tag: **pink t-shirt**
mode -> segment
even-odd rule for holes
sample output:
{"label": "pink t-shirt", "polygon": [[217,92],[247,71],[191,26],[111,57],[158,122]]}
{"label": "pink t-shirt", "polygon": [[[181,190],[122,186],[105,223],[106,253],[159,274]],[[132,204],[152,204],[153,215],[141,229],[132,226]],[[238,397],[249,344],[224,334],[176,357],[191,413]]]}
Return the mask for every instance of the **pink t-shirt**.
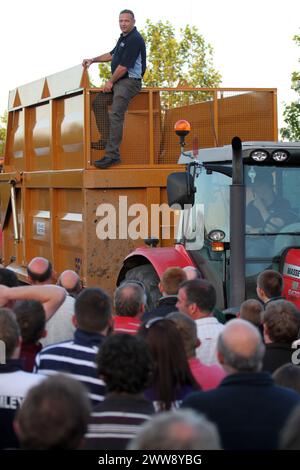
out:
{"label": "pink t-shirt", "polygon": [[217,365],[213,365],[209,366],[202,363],[199,359],[195,357],[188,360],[191,371],[194,377],[197,382],[201,387],[203,391],[209,390],[217,387],[226,375],[225,371],[221,367]]}

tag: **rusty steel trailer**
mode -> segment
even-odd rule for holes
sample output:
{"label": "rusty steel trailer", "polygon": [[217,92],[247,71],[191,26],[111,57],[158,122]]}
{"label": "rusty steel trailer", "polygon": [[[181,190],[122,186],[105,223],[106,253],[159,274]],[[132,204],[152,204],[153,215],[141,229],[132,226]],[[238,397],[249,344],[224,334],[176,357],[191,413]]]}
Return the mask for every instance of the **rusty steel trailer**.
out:
{"label": "rusty steel trailer", "polygon": [[[179,151],[177,139],[173,131],[174,123],[179,119],[188,119],[193,127],[188,140],[187,150],[229,144],[233,135],[239,135],[242,140],[277,140],[277,95],[275,89],[153,88],[145,88],[131,102],[125,118],[124,133],[121,149],[122,165],[104,170],[95,169],[93,162],[105,153],[90,149],[91,142],[99,138],[92,107],[92,103],[100,89],[90,86],[88,74],[80,65],[67,70],[41,79],[11,91],[9,97],[7,135],[3,171],[0,175],[1,223],[3,230],[2,263],[16,272],[21,280],[27,282],[26,265],[34,256],[42,256],[50,259],[57,274],[66,269],[74,269],[79,273],[85,286],[100,285],[109,292],[113,291],[119,270],[126,255],[144,243],[142,238],[132,239],[124,237],[113,239],[101,240],[97,235],[100,205],[111,204],[115,207],[117,230],[120,216],[119,211],[126,210],[119,203],[121,196],[126,197],[127,205],[139,203],[150,209],[153,204],[159,205],[167,202],[166,183],[168,174],[181,169],[176,163]],[[166,229],[161,222],[158,237],[162,246],[170,246],[173,242],[174,236],[172,219],[169,239],[162,239],[161,232]],[[129,214],[126,219],[128,224],[132,218]],[[149,227],[148,236],[154,235]]]}

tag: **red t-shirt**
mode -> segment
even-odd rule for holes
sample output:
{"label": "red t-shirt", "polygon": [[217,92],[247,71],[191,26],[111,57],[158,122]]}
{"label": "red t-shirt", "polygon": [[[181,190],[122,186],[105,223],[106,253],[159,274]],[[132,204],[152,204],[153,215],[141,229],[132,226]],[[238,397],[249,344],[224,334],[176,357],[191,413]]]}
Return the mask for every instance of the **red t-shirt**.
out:
{"label": "red t-shirt", "polygon": [[134,335],[136,334],[141,324],[141,320],[139,318],[126,316],[115,316],[114,319],[114,333],[126,333]]}
{"label": "red t-shirt", "polygon": [[36,355],[41,351],[42,347],[41,343],[37,342],[39,343],[33,344],[26,344],[22,343],[21,347],[20,358],[22,362],[22,366],[24,371],[28,372],[32,372],[34,367]]}

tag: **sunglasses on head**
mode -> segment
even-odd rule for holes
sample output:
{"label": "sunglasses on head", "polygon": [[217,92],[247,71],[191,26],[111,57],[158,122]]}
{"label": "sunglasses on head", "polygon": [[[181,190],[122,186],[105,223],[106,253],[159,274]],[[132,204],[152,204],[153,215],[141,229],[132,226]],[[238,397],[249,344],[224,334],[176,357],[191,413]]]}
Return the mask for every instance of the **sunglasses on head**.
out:
{"label": "sunglasses on head", "polygon": [[163,317],[156,317],[154,318],[153,318],[147,321],[144,326],[145,326],[146,329],[149,329],[150,328],[155,324],[160,321],[165,320],[165,318]]}

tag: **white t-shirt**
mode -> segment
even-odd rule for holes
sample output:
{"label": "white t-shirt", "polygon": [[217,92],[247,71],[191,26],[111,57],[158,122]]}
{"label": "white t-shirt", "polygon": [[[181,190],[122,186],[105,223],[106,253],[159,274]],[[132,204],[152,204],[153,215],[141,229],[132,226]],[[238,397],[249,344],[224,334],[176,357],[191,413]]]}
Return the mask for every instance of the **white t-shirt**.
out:
{"label": "white t-shirt", "polygon": [[224,327],[214,316],[210,316],[200,319],[196,319],[197,331],[197,335],[200,341],[201,341],[201,345],[196,349],[196,354],[199,359],[203,363],[207,365],[219,364],[217,358],[216,352],[217,344],[218,337]]}

